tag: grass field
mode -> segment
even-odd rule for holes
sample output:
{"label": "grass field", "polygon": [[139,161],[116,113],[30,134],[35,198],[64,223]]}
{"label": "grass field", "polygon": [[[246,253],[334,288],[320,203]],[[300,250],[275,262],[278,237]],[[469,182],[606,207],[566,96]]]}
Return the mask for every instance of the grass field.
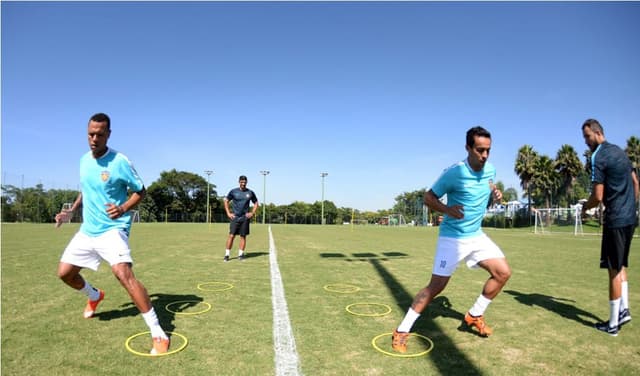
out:
{"label": "grass field", "polygon": [[[485,314],[495,333],[485,340],[460,328],[461,319],[479,293],[487,273],[460,266],[443,295],[437,298],[414,326],[414,331],[432,341],[411,339],[409,351],[432,351],[421,357],[401,358],[381,354],[372,345],[372,338],[389,332],[400,322],[415,293],[428,281],[438,228],[399,228],[331,226],[275,225],[271,226],[302,374],[311,375],[407,375],[426,374],[459,375],[636,375],[640,366],[640,259],[640,240],[636,238],[632,246],[629,275],[631,310],[635,319],[625,326],[617,338],[593,330],[592,322],[608,319],[607,276],[598,266],[600,238],[594,235],[575,237],[569,234],[536,235],[524,230],[486,230],[505,252],[513,270],[512,278]],[[107,292],[95,318],[88,320],[81,318],[86,297],[65,286],[55,275],[60,254],[79,226],[66,225],[56,231],[52,225],[2,224],[2,375],[275,375],[268,226],[254,224],[248,242],[249,257],[243,262],[222,263],[227,224],[134,224],[131,240],[136,276],[146,285],[165,329],[188,337],[187,348],[170,356],[151,358],[131,354],[124,345],[132,335],[149,330],[106,264],[102,264],[98,272],[87,270],[82,273],[91,283]],[[130,340],[133,351],[148,351],[150,343],[146,335]],[[375,344],[390,352],[390,337],[384,335]],[[358,292],[326,290],[346,284],[358,287]],[[380,317],[349,314],[345,307],[358,314],[389,313]],[[182,340],[174,336],[172,346],[180,346]]]}

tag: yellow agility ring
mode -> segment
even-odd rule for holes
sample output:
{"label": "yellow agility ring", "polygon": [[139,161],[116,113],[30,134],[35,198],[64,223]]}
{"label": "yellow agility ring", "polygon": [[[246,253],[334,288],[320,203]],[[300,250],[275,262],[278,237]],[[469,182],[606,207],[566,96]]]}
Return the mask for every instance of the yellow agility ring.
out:
{"label": "yellow agility ring", "polygon": [[382,349],[377,345],[376,341],[382,337],[392,336],[394,334],[390,332],[391,333],[384,333],[377,336],[372,339],[372,344],[375,349],[383,354],[394,357],[403,358],[411,358],[423,356],[427,354],[433,350],[434,346],[432,340],[425,336],[415,333],[410,333],[410,336],[415,337],[419,337],[427,341],[431,345],[426,350],[418,353],[410,354],[402,354],[390,352]]}
{"label": "yellow agility ring", "polygon": [[[388,314],[392,311],[391,307],[385,304],[377,303],[354,303],[346,306],[346,311],[354,315],[359,316],[376,317],[383,316]],[[359,313],[351,309],[357,306],[377,306],[386,308],[384,312],[376,313]]]}
{"label": "yellow agility ring", "polygon": [[324,286],[325,290],[330,292],[341,293],[345,294],[354,293],[360,291],[360,288],[357,286],[346,284],[336,283],[338,284],[329,284]]}
{"label": "yellow agility ring", "polygon": [[[206,283],[201,283],[197,285],[197,288],[204,291],[215,291],[217,292],[229,290],[233,288],[234,287],[232,284],[224,282],[204,282]],[[207,286],[210,285],[216,286],[217,285],[222,287],[216,288],[205,288],[202,286]]]}
{"label": "yellow agility ring", "polygon": [[181,351],[186,347],[188,343],[188,339],[184,335],[174,332],[165,332],[173,337],[176,336],[182,338],[183,342],[179,347],[165,353],[161,354],[153,354],[140,352],[135,350],[131,348],[130,344],[132,340],[136,338],[144,335],[148,335],[152,332],[147,331],[146,332],[142,332],[134,335],[128,338],[125,342],[125,346],[128,351],[134,354],[139,356],[150,357],[157,357],[171,355]]}
{"label": "yellow agility ring", "polygon": [[[183,301],[175,301],[170,303],[165,306],[165,309],[169,312],[173,313],[177,315],[196,315],[200,314],[205,313],[211,310],[212,307],[210,303],[202,301],[190,300],[187,300]],[[180,312],[169,309],[169,306],[176,304],[183,303],[201,303],[207,306],[208,307],[200,311],[194,312]]]}

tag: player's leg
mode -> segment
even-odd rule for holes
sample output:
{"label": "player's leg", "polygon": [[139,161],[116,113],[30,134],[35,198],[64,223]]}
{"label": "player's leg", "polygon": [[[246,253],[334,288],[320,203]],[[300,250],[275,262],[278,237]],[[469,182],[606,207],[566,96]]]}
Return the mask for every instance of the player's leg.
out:
{"label": "player's leg", "polygon": [[246,238],[250,231],[250,220],[246,220],[241,223],[239,231],[240,239],[241,237],[239,248],[239,260],[244,260],[245,256],[246,243],[247,239]]}
{"label": "player's leg", "polygon": [[87,296],[88,300],[82,316],[86,318],[92,317],[98,305],[104,298],[104,292],[94,287],[80,275],[81,269],[85,267],[97,270],[100,262],[100,257],[92,248],[88,236],[78,232],[73,238],[65,250],[58,265],[57,275],[64,283]]}
{"label": "player's leg", "polygon": [[392,338],[392,348],[397,351],[403,353],[407,351],[407,343],[412,326],[433,299],[444,290],[453,272],[456,268],[460,257],[458,253],[459,248],[459,243],[457,239],[444,238],[440,237],[436,247],[436,253],[433,264],[431,278],[428,285],[419,291],[414,298],[412,305],[408,310],[400,325],[394,330]]}
{"label": "player's leg", "polygon": [[152,305],[147,291],[144,285],[138,280],[137,280],[129,263],[119,263],[111,266],[113,273],[121,284],[127,291],[133,302],[142,314],[144,320],[150,330],[153,341],[153,346],[152,354],[159,354],[167,352],[170,342],[167,335],[161,327],[156,313]]}
{"label": "player's leg", "polygon": [[482,291],[470,309],[465,315],[464,321],[468,326],[477,328],[479,335],[486,337],[492,334],[491,328],[487,326],[484,320],[484,313],[494,298],[498,295],[509,279],[511,275],[511,270],[501,250],[487,235],[482,235],[473,241],[476,243],[472,246],[478,251],[471,252],[466,259],[468,267],[480,267],[486,270],[490,275],[483,287]]}

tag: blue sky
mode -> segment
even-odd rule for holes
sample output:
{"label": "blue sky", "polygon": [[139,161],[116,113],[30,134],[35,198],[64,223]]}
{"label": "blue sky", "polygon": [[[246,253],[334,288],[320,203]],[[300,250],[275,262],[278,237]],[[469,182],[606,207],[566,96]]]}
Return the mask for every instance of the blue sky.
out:
{"label": "blue sky", "polygon": [[602,121],[608,140],[623,146],[631,135],[640,136],[640,2],[489,2],[186,2],[2,2],[2,183],[6,184],[77,189],[79,157],[88,150],[85,126],[92,113],[107,112],[112,118],[111,146],[129,156],[148,187],[163,172],[174,168],[206,176],[204,170],[214,170],[211,180],[221,195],[236,186],[239,174],[248,175],[249,185],[263,201],[263,170],[272,171],[266,178],[266,202],[282,205],[296,201],[319,202],[322,192],[321,172],[325,172],[324,197],[339,206],[367,210],[391,209],[397,195],[430,186],[445,167],[465,158],[464,140],[466,129],[480,124],[492,132],[493,147],[490,159],[498,170],[498,180],[521,191],[513,168],[517,151],[524,143],[553,158],[563,144],[572,145],[581,156],[585,148],[579,126],[590,116]]}

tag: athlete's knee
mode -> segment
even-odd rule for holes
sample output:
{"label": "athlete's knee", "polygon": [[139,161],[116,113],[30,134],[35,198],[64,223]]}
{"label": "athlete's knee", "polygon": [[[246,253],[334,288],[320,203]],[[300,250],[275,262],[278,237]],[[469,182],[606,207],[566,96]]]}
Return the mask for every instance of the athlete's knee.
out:
{"label": "athlete's knee", "polygon": [[505,265],[499,268],[493,273],[493,277],[499,282],[504,285],[510,278],[512,273],[510,268],[505,262]]}

